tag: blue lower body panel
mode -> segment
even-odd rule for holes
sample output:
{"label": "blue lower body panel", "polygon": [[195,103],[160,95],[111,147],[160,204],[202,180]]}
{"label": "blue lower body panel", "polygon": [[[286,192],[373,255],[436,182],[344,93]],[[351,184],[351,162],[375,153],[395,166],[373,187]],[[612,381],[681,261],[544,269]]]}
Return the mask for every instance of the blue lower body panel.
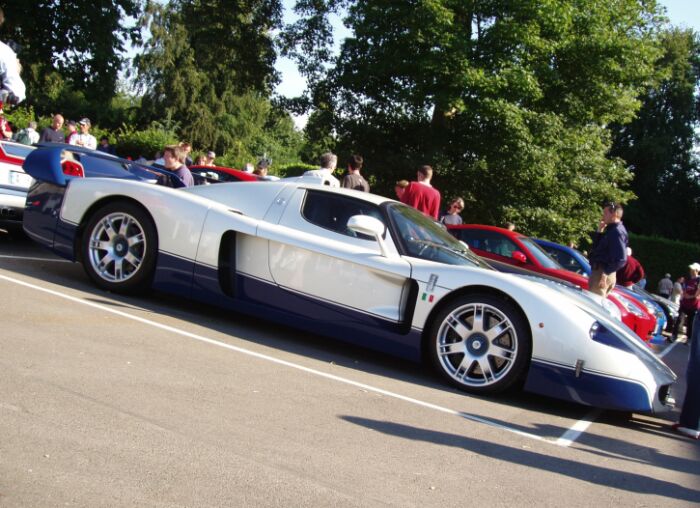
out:
{"label": "blue lower body panel", "polygon": [[[224,285],[221,280],[222,274],[215,268],[196,264],[194,268],[194,281],[191,288],[186,287],[182,275],[193,269],[186,261],[160,252],[154,285],[156,289],[178,293],[205,303],[232,310],[321,335],[414,361],[421,361],[421,330],[412,329],[407,333],[402,333],[398,323],[353,310],[336,303],[321,300],[280,287],[276,284],[237,273]],[[222,287],[229,287],[229,295],[223,291]]]}
{"label": "blue lower body panel", "polygon": [[547,396],[601,408],[624,411],[645,412],[653,411],[652,405],[644,385],[635,382],[584,371],[576,378],[575,368],[538,361],[533,359],[529,371],[524,388],[529,391]]}

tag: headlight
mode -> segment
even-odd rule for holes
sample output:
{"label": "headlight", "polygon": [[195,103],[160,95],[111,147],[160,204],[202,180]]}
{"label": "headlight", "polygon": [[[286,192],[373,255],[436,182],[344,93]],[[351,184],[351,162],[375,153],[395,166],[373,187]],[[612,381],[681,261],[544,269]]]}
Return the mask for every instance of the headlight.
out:
{"label": "headlight", "polygon": [[618,307],[614,302],[607,298],[601,298],[602,302],[602,306],[615,320],[621,321],[622,319],[621,311]]}
{"label": "headlight", "polygon": [[655,305],[649,301],[647,300],[640,300],[644,305],[647,310],[650,314],[655,315],[657,314],[657,309]]}
{"label": "headlight", "polygon": [[644,317],[645,315],[641,308],[640,308],[631,300],[622,294],[616,293],[614,296],[627,311],[631,313],[640,318]]}

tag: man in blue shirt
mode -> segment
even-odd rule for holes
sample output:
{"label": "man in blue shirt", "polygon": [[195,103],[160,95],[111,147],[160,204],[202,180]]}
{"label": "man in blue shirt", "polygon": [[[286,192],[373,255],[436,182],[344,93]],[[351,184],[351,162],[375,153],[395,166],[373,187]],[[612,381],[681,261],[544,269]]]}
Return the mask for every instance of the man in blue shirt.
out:
{"label": "man in blue shirt", "polygon": [[592,271],[589,281],[589,290],[605,298],[616,285],[616,272],[626,264],[627,260],[626,250],[628,242],[628,234],[622,222],[623,209],[621,205],[613,202],[606,202],[603,206],[603,214],[594,238],[590,259]]}

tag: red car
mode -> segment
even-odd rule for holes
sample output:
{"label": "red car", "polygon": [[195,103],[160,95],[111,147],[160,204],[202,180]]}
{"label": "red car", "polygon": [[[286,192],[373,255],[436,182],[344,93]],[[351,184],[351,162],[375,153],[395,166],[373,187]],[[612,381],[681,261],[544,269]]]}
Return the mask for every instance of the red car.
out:
{"label": "red car", "polygon": [[257,181],[259,180],[258,176],[237,169],[219,166],[214,166],[194,165],[189,167],[190,172],[194,175],[198,175],[204,178],[209,183],[229,182],[244,181]]}
{"label": "red car", "polygon": [[[467,243],[474,253],[503,265],[509,265],[521,271],[526,270],[572,283],[588,290],[588,278],[565,269],[547,253],[532,239],[519,233],[505,229],[486,225],[465,224],[448,226],[448,230],[457,238]],[[643,305],[616,289],[607,297],[620,309],[622,321],[646,342],[651,339],[656,326],[656,317],[649,313]]]}

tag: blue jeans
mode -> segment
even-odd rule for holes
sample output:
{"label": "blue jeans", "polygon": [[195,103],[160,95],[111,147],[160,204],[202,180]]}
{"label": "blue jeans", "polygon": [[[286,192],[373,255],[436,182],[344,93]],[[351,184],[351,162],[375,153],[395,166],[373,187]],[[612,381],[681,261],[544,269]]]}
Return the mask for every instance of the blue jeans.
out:
{"label": "blue jeans", "polygon": [[693,324],[692,337],[689,337],[690,343],[690,351],[687,369],[687,389],[679,422],[681,426],[696,430],[700,430],[700,311],[695,316]]}

